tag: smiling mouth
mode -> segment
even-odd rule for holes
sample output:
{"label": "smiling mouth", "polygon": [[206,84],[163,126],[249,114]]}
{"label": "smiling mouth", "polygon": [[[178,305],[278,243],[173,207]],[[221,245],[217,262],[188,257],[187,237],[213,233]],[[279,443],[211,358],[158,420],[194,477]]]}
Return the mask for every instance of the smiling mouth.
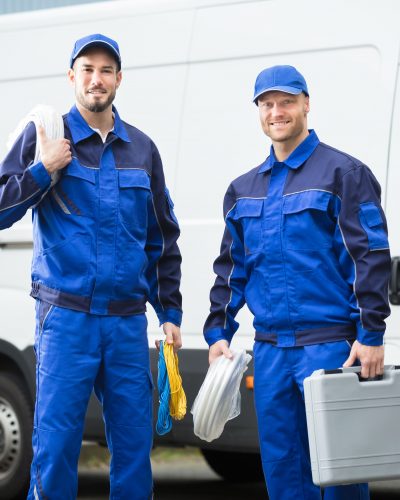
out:
{"label": "smiling mouth", "polygon": [[271,122],[270,125],[273,126],[281,126],[285,125],[289,123],[289,121],[279,121],[275,122]]}
{"label": "smiling mouth", "polygon": [[105,94],[106,92],[105,90],[101,89],[92,89],[87,91],[89,92],[87,93],[92,94]]}

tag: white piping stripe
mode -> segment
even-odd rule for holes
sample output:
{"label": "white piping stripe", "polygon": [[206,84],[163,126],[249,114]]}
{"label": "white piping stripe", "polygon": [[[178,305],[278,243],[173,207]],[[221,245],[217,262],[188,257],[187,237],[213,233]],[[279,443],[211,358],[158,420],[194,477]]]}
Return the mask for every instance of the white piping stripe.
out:
{"label": "white piping stripe", "polygon": [[336,194],[331,191],[326,190],[322,189],[306,189],[308,190],[303,190],[291,193],[288,193],[282,196],[285,197],[293,195],[311,191],[324,192],[331,194],[336,197],[340,199],[338,200],[341,200],[340,196]]}
{"label": "white piping stripe", "polygon": [[163,310],[165,309],[161,301],[160,295],[160,291],[159,270],[159,262],[163,255],[164,255],[165,247],[165,242],[160,223],[157,214],[154,202],[154,198],[152,196],[152,202],[154,213],[160,232],[162,239],[162,250],[160,256],[157,261],[156,269],[157,281],[157,287],[158,291],[157,294],[158,300]]}
{"label": "white piping stripe", "polygon": [[143,168],[135,167],[125,167],[127,168],[121,167],[116,167],[116,170],[139,170],[144,171],[151,179],[151,176],[147,170]]}
{"label": "white piping stripe", "polygon": [[71,213],[65,204],[61,199],[55,190],[54,188],[51,192],[51,194],[59,205],[63,211],[63,212],[67,214],[71,214]]}
{"label": "white piping stripe", "polygon": [[[145,172],[150,178],[151,176],[151,175],[145,168],[135,167],[115,167],[117,171],[118,170],[141,170]],[[72,158],[78,161],[79,165],[85,168],[98,171],[100,169],[97,167],[90,167],[80,162],[78,158],[76,156],[72,156]]]}
{"label": "white piping stripe", "polygon": [[230,284],[231,277],[233,273],[234,269],[234,262],[232,256],[232,252],[231,254],[233,243],[233,239],[232,241],[229,250],[229,254],[232,264],[232,268],[228,278],[228,286],[230,290],[230,295],[229,300],[226,305],[224,313],[225,313],[224,329],[226,329],[227,323],[227,310],[230,303],[232,299],[233,292],[231,287]]}
{"label": "white piping stripe", "polygon": [[232,207],[230,208],[225,217],[225,221],[229,214],[235,207],[237,205],[237,201],[239,200],[246,199],[259,199],[264,200],[268,198],[266,197],[239,197],[241,198],[237,198],[236,201]]}
{"label": "white piping stripe", "polygon": [[77,160],[77,161],[79,164],[81,166],[88,169],[95,170],[99,170],[99,167],[90,167],[86,165],[82,164],[76,156],[72,156],[73,159]]}
{"label": "white piping stripe", "polygon": [[31,198],[33,197],[41,191],[41,189],[36,190],[33,194],[21,201],[13,205],[8,206],[1,209],[0,208],[0,212],[6,210],[13,208],[22,204],[27,201]]}
{"label": "white piping stripe", "polygon": [[47,318],[51,312],[54,308],[54,307],[53,303],[48,310],[44,318],[43,319],[41,326],[41,332],[42,332]]}
{"label": "white piping stripe", "polygon": [[227,213],[225,217],[225,221],[226,220],[229,214],[235,207],[237,203],[236,201],[233,206],[231,208]]}
{"label": "white piping stripe", "polygon": [[35,500],[39,500],[39,497],[37,491],[36,484],[34,487],[34,494]]}
{"label": "white piping stripe", "polygon": [[248,199],[265,199],[268,197],[239,197],[235,200]]}
{"label": "white piping stripe", "polygon": [[355,260],[350,252],[345,239],[344,236],[340,223],[339,218],[337,222],[340,230],[343,242],[346,250],[351,258],[353,262],[355,275],[353,283],[353,290],[355,298],[356,298],[357,306],[360,312],[360,320],[362,328],[364,328],[363,322],[362,319],[362,308],[360,307],[358,298],[356,292],[357,271],[356,263]]}

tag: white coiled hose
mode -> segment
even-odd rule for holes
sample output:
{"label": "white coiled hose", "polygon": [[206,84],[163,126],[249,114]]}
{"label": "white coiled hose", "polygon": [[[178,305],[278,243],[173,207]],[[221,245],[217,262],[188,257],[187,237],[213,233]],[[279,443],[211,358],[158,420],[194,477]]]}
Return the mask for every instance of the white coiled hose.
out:
{"label": "white coiled hose", "polygon": [[194,427],[194,433],[200,438],[209,442],[219,437],[222,433],[226,422],[236,417],[240,414],[240,405],[241,401],[240,390],[240,384],[244,373],[247,369],[248,362],[253,358],[243,350],[241,351],[232,351],[233,355],[233,359],[229,359],[222,355],[211,363],[204,381],[195,400],[191,411],[193,415]]}
{"label": "white coiled hose", "polygon": [[[9,136],[7,143],[7,150],[10,150],[15,142],[26,127],[31,122],[35,123],[37,136],[38,136],[38,126],[41,125],[44,129],[47,138],[52,139],[60,139],[64,138],[64,125],[62,115],[49,105],[37,105],[20,121],[14,131]],[[42,196],[41,200],[58,180],[61,172],[57,171],[51,174],[51,183],[47,191]],[[39,141],[37,139],[35,152],[34,163],[41,161],[41,154]]]}

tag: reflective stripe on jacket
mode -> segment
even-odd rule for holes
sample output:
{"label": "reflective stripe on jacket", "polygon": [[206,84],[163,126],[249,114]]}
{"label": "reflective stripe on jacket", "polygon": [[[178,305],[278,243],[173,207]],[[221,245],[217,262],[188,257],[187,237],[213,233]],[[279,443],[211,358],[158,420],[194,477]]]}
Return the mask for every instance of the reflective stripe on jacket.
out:
{"label": "reflective stripe on jacket", "polygon": [[309,135],[284,162],[276,161],[273,149],[265,162],[232,182],[223,201],[226,224],[220,255],[213,266],[217,277],[211,292],[211,311],[204,328],[205,337],[210,346],[221,338],[230,341],[238,326],[234,318],[245,302],[253,314],[257,340],[262,340],[281,346],[294,346],[356,338],[365,345],[381,345],[385,327],[384,319],[390,314],[388,302],[388,284],[390,272],[390,257],[385,216],[380,204],[380,187],[369,168],[350,156],[320,142],[315,132],[311,131]]}
{"label": "reflective stripe on jacket", "polygon": [[[173,206],[165,182],[161,160],[155,144],[139,130],[121,121],[116,110],[114,128],[104,144],[100,136],[86,123],[75,106],[64,118],[65,137],[71,141],[72,162],[62,170],[60,180],[33,210],[33,228],[34,250],[32,265],[32,295],[59,306],[98,314],[123,315],[145,312],[145,304],[148,299],[156,311],[161,323],[168,321],[181,324],[181,296],[179,292],[181,258],[176,242],[179,235],[179,229],[173,210]],[[0,165],[0,229],[8,227],[18,220],[35,204],[50,185],[50,177],[41,162],[33,164],[36,139],[35,127],[31,122]]]}

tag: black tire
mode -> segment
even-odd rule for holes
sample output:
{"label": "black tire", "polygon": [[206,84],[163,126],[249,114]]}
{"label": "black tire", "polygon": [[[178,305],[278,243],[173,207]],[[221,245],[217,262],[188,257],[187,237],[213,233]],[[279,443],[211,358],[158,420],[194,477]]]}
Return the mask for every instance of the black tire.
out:
{"label": "black tire", "polygon": [[224,479],[231,482],[256,482],[263,481],[264,479],[261,462],[260,455],[255,453],[244,453],[212,450],[208,449],[201,449],[202,453],[209,466],[219,475]]}
{"label": "black tire", "polygon": [[32,433],[33,411],[28,394],[22,382],[14,374],[0,372],[0,499],[15,499],[26,498],[29,485],[30,466],[32,455],[31,437]]}

